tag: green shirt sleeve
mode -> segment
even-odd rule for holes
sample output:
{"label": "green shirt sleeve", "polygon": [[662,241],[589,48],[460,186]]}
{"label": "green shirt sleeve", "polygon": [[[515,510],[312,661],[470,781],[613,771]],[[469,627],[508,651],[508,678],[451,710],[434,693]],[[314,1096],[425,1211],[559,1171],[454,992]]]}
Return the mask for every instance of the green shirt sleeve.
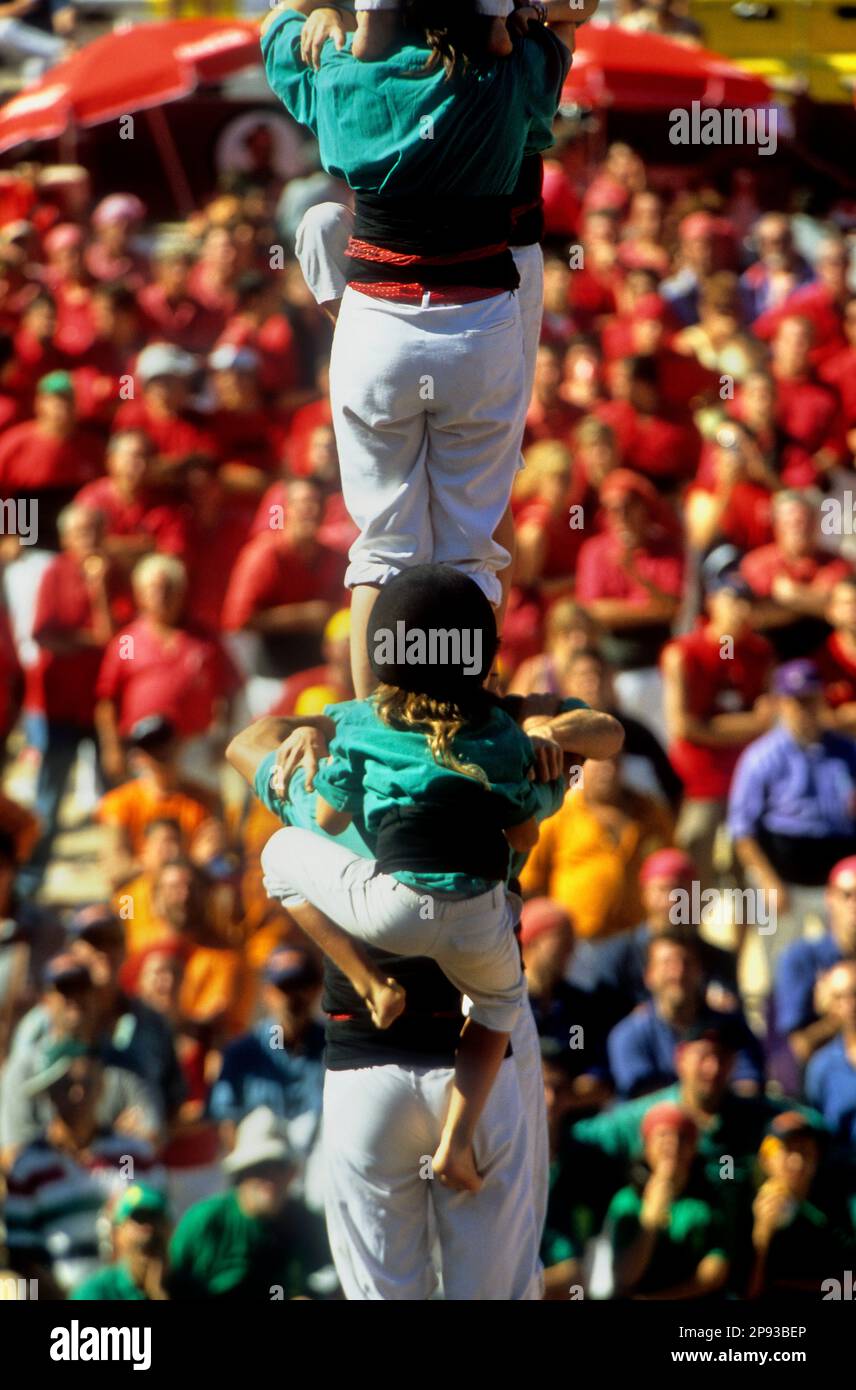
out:
{"label": "green shirt sleeve", "polygon": [[269,85],[296,121],[317,133],[316,72],[302,62],[300,55],[301,32],[307,18],[287,8],[273,22],[261,39],[262,54]]}
{"label": "green shirt sleeve", "polygon": [[609,1206],[606,1220],[613,1252],[620,1253],[628,1249],[638,1235],[641,1200],[639,1194],[633,1187],[627,1186],[618,1191],[613,1198]]}
{"label": "green shirt sleeve", "polygon": [[560,102],[562,89],[571,64],[571,55],[563,43],[549,29],[539,28],[532,31],[524,45],[528,99],[531,118],[525,153],[536,153],[551,148],[554,143],[553,124]]}

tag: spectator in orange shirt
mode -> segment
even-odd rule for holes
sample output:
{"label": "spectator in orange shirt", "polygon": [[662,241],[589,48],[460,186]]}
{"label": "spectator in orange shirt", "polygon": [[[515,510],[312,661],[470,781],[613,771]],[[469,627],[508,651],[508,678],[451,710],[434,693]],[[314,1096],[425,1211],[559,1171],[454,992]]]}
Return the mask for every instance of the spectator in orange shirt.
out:
{"label": "spectator in orange shirt", "polygon": [[132,934],[135,952],[161,942],[183,943],[188,953],[180,998],[181,1013],[196,1026],[196,1032],[208,1048],[215,1048],[244,1029],[252,1013],[256,984],[248,972],[240,952],[226,946],[216,938],[209,921],[206,884],[202,876],[189,861],[181,860],[163,865],[155,880],[152,902],[153,918],[147,940],[141,941],[136,933]]}
{"label": "spectator in orange shirt", "polygon": [[129,881],[121,884],[111,901],[116,915],[125,925],[129,953],[137,950],[139,941],[145,941],[158,933],[153,933],[154,913],[152,902],[154,886],[159,871],[165,864],[178,861],[185,850],[184,838],[179,821],[169,818],[157,818],[147,822],[143,829],[138,861],[140,872]]}
{"label": "spectator in orange shirt", "polygon": [[104,868],[115,883],[128,878],[138,869],[147,827],[152,821],[174,821],[182,835],[182,848],[187,852],[194,834],[217,808],[208,791],[180,775],[178,764],[179,744],[174,726],[162,716],[153,715],[140,720],[131,729],[125,741],[132,778],[103,796],[97,811],[98,821],[113,831],[104,852]]}
{"label": "spectator in orange shirt", "polygon": [[651,852],[672,842],[673,818],[659,802],[627,788],[622,779],[620,757],[594,763],[588,759],[559,811],[542,824],[539,839],[520,877],[525,897],[546,896],[559,903],[573,919],[578,937],[599,938],[629,929],[642,919],[643,907],[638,877],[642,862]]}

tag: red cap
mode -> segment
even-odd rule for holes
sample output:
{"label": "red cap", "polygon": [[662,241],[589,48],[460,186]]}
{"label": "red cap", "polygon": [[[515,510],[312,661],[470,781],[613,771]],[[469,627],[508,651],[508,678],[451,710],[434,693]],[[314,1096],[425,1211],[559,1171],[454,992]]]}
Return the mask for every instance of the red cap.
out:
{"label": "red cap", "polygon": [[600,493],[600,500],[604,503],[623,499],[629,495],[635,495],[652,507],[657,504],[658,495],[652,483],[646,478],[626,468],[619,468],[610,472],[601,484]]}
{"label": "red cap", "polygon": [[521,915],[520,930],[520,942],[525,946],[544,933],[561,929],[572,932],[571,916],[558,903],[546,897],[532,898],[524,903]]}
{"label": "red cap", "polygon": [[677,848],[664,848],[649,855],[642,864],[639,875],[640,884],[648,883],[656,879],[676,879],[681,882],[693,880],[697,875],[696,865],[688,854]]}
{"label": "red cap", "polygon": [[828,878],[828,884],[832,885],[837,883],[843,878],[849,876],[856,878],[856,855],[852,855],[837,862],[832,869]]}
{"label": "red cap", "polygon": [[697,1136],[697,1126],[691,1117],[677,1105],[670,1102],[661,1102],[648,1110],[641,1122],[641,1136],[646,1140],[655,1129],[664,1127],[678,1131],[684,1137],[694,1140]]}

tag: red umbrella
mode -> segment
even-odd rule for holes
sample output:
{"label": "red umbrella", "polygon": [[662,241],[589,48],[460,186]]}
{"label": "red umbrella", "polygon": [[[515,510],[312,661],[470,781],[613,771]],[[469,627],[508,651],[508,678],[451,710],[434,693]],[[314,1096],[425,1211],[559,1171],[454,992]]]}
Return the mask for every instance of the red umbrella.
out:
{"label": "red umbrella", "polygon": [[563,102],[596,107],[610,105],[629,110],[659,110],[685,106],[696,100],[707,106],[753,107],[767,105],[773,97],[767,82],[715,53],[659,35],[629,32],[617,26],[589,23],[578,30],[573,64],[562,94]]}
{"label": "red umbrella", "polygon": [[192,93],[201,82],[218,80],[260,60],[258,25],[246,20],[190,19],[158,23],[148,23],[114,32],[93,41],[51,70],[39,83],[21,92],[0,108],[0,153],[26,141],[56,138],[72,125],[93,126],[140,110],[156,108]]}

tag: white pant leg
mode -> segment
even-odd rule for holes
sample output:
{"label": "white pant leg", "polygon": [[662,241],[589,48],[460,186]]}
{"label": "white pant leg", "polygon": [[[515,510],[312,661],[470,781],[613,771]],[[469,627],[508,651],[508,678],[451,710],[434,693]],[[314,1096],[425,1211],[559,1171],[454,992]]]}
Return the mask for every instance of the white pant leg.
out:
{"label": "white pant leg", "polygon": [[[347,1300],[422,1301],[430,1297],[438,1282],[430,1258],[429,1211],[431,1179],[421,1175],[430,1171],[430,1158],[438,1145],[443,1116],[427,1110],[413,1069],[390,1065],[326,1073],[324,1086],[323,1145],[327,1228],[334,1262]],[[452,1070],[434,1071],[445,1107]]]}
{"label": "white pant leg", "polygon": [[524,384],[525,408],[528,409],[533,389],[537,351],[539,347],[543,315],[544,281],[544,262],[542,249],[538,243],[529,246],[512,248],[514,258],[520,277],[520,284],[517,293],[520,308],[524,346],[525,379]]}
{"label": "white pant leg", "polygon": [[549,1190],[549,1141],[542,1069],[540,1041],[531,1007],[527,999],[523,1004],[511,1037],[512,1052],[517,1069],[521,1099],[526,1122],[525,1127],[532,1181],[536,1226],[540,1238],[545,1223]]}
{"label": "white pant leg", "polygon": [[437,1287],[430,1256],[433,1227],[438,1233],[446,1299],[455,1300],[524,1300],[540,1298],[540,1281],[528,1165],[515,1067],[510,1058],[501,1068],[476,1130],[475,1152],[485,1182],[477,1194],[454,1194],[432,1178],[430,1160],[439,1142],[453,1078],[452,1068],[428,1069],[389,1065],[326,1073],[323,1133],[328,1233],[339,1279],[348,1300],[425,1301]]}
{"label": "white pant leg", "polygon": [[509,553],[493,539],[508,505],[519,458],[525,414],[520,307],[514,294],[504,294],[441,313],[450,315],[447,332],[436,332],[442,323],[434,319],[429,371],[435,398],[428,412],[428,462],[435,563],[447,563],[471,576],[495,605],[502,595],[497,573],[510,563]]}
{"label": "white pant leg", "polygon": [[518,948],[513,933],[513,912],[503,888],[467,900],[445,901],[436,895],[419,894],[389,875],[378,873],[376,864],[306,830],[290,827],[275,832],[261,854],[265,890],[288,907],[307,901],[349,933],[363,941],[395,954],[433,958],[457,989],[471,997],[473,1020],[494,1031],[510,1032],[520,1012],[524,988]]}
{"label": "white pant leg", "polygon": [[[478,1194],[454,1192],[435,1181],[431,1188],[441,1253],[444,1296],[449,1301],[539,1301],[542,1296],[542,1271],[538,1255],[540,1236],[534,1206],[525,1109],[521,1098],[515,1061],[509,1058],[501,1067],[476,1130],[474,1148],[477,1167],[484,1180]],[[430,1075],[423,1081],[423,1090],[431,1084]]]}
{"label": "white pant leg", "polygon": [[420,377],[426,368],[419,363],[418,338],[406,313],[408,306],[394,306],[401,312],[390,312],[390,304],[346,288],[337,321],[330,362],[330,400],[340,462],[342,491],[347,509],[361,533],[351,548],[346,584],[383,583],[408,566],[432,561],[434,541],[429,512],[428,443],[424,400],[420,399]]}
{"label": "white pant leg", "polygon": [[348,271],[345,253],[354,225],[354,211],[339,202],[324,202],[307,209],[298,227],[295,242],[295,252],[307,285],[318,304],[322,305],[341,299],[348,282]]}

